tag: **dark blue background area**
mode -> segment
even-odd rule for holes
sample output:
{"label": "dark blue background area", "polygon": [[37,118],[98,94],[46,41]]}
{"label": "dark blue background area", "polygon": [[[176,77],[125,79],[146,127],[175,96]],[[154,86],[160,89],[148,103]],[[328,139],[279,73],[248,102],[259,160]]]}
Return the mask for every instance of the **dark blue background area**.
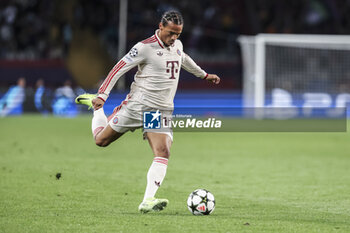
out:
{"label": "dark blue background area", "polygon": [[[192,92],[178,92],[175,97],[174,102],[175,109],[178,108],[189,108],[187,109],[196,108],[208,109],[213,108],[242,108],[242,95],[238,93],[230,92],[204,92],[194,91]],[[120,94],[111,94],[108,99],[104,106],[105,114],[111,114],[115,106],[118,106],[126,97],[127,93],[122,93]]]}
{"label": "dark blue background area", "polygon": [[[247,108],[243,108],[242,94],[235,92],[224,91],[219,92],[187,91],[185,92],[178,92],[175,97],[174,102],[174,114],[184,114],[196,116],[215,117],[241,117],[246,115]],[[110,115],[115,107],[120,105],[128,93],[115,93],[110,95],[104,106],[105,115]],[[75,113],[69,116],[75,116],[79,113],[89,113],[90,111],[84,106],[78,106],[70,101],[65,101],[65,106],[61,106],[60,109],[66,109],[68,114]],[[298,112],[298,117],[303,117],[303,101],[300,95],[293,95],[293,102]],[[323,108],[317,109],[316,108],[312,110],[312,117],[325,117],[330,108],[322,109]],[[22,108],[18,108],[11,114],[22,114]],[[266,104],[272,103],[271,102],[270,96],[267,96]],[[347,112],[347,116],[350,116],[350,112],[348,107]],[[26,99],[25,102],[29,102],[32,100]],[[60,115],[64,116],[65,115],[64,111]],[[333,102],[331,109],[335,107]],[[253,109],[248,109],[251,113]]]}

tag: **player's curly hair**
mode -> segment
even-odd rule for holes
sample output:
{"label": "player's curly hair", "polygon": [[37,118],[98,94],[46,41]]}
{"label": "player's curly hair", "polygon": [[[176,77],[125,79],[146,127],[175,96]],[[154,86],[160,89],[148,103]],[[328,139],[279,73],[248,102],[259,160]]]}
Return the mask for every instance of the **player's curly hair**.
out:
{"label": "player's curly hair", "polygon": [[182,25],[183,23],[183,18],[180,12],[172,10],[168,11],[167,11],[162,15],[161,22],[162,23],[164,27],[168,25],[169,22],[171,22],[177,25]]}

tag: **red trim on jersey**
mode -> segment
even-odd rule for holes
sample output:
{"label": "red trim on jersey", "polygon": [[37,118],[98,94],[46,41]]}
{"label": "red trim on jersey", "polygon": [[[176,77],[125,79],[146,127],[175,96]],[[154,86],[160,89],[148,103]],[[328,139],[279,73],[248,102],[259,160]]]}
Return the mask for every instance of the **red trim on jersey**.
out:
{"label": "red trim on jersey", "polygon": [[98,93],[103,93],[104,90],[106,85],[107,81],[113,73],[115,70],[116,69],[118,69],[121,63],[121,61],[117,63],[114,67],[109,73],[107,77],[102,84],[98,91]]}
{"label": "red trim on jersey", "polygon": [[156,41],[155,35],[153,35],[153,36],[146,39],[142,41],[140,42],[144,44],[152,43]]}
{"label": "red trim on jersey", "polygon": [[208,72],[203,79],[204,81],[208,76]]}
{"label": "red trim on jersey", "polygon": [[164,48],[160,42],[157,36],[155,36],[156,39],[159,45],[163,48]]}
{"label": "red trim on jersey", "polygon": [[98,93],[104,93],[104,92],[115,75],[120,69],[124,67],[126,63],[122,60],[113,68],[113,69],[109,74],[99,90]]}
{"label": "red trim on jersey", "polygon": [[[101,93],[103,93],[107,87],[110,81],[110,80],[115,74],[115,73],[119,71],[120,66],[124,64],[125,65],[126,63],[125,62],[121,60],[115,67],[111,70],[106,79],[103,83],[98,92]],[[108,84],[107,83],[108,81]]]}
{"label": "red trim on jersey", "polygon": [[126,64],[125,62],[121,60],[121,61],[117,63],[117,64],[109,73],[106,79],[103,84],[99,90],[99,93],[104,93],[102,92],[106,89],[106,85],[108,81],[107,80],[114,76],[116,72],[114,71],[118,70],[121,65]]}
{"label": "red trim on jersey", "polygon": [[128,101],[122,101],[122,103],[118,106],[115,108],[114,109],[112,113],[107,119],[108,122],[119,112],[123,105],[127,105]]}
{"label": "red trim on jersey", "polygon": [[152,35],[151,37],[144,39],[146,40],[140,41],[142,42],[152,39],[154,39],[155,35]]}
{"label": "red trim on jersey", "polygon": [[148,44],[156,42],[156,39],[152,40],[151,40],[144,42],[142,43],[144,44]]}
{"label": "red trim on jersey", "polygon": [[115,108],[114,109],[112,113],[107,119],[108,122],[115,116],[117,112],[121,109],[123,105],[127,105],[128,101],[131,97],[128,93],[126,100],[122,101],[120,105]]}
{"label": "red trim on jersey", "polygon": [[107,100],[105,100],[101,97],[96,97],[98,98],[105,102]]}

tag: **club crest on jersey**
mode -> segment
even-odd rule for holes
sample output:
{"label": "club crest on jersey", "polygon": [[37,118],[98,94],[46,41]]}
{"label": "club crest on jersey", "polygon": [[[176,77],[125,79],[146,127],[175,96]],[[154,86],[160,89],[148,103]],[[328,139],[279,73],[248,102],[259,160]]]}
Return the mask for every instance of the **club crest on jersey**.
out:
{"label": "club crest on jersey", "polygon": [[129,53],[130,56],[132,57],[136,57],[138,55],[138,51],[137,48],[132,48]]}
{"label": "club crest on jersey", "polygon": [[177,54],[180,56],[181,56],[181,52],[178,48],[177,50]]}
{"label": "club crest on jersey", "polygon": [[162,56],[163,54],[163,52],[159,51],[157,53],[158,56]]}
{"label": "club crest on jersey", "polygon": [[118,117],[116,117],[113,119],[113,123],[116,124],[118,123]]}

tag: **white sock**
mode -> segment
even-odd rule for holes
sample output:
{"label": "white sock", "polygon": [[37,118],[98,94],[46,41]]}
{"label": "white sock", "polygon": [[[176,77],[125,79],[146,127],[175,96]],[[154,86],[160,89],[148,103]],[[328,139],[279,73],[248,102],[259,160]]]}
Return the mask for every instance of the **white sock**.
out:
{"label": "white sock", "polygon": [[168,163],[168,159],[167,158],[159,157],[155,157],[152,164],[149,169],[147,176],[147,184],[145,193],[144,197],[144,201],[148,198],[152,198],[154,197],[164,178],[165,177]]}
{"label": "white sock", "polygon": [[103,108],[101,108],[93,112],[92,125],[92,133],[94,137],[107,126],[107,118],[104,112]]}

